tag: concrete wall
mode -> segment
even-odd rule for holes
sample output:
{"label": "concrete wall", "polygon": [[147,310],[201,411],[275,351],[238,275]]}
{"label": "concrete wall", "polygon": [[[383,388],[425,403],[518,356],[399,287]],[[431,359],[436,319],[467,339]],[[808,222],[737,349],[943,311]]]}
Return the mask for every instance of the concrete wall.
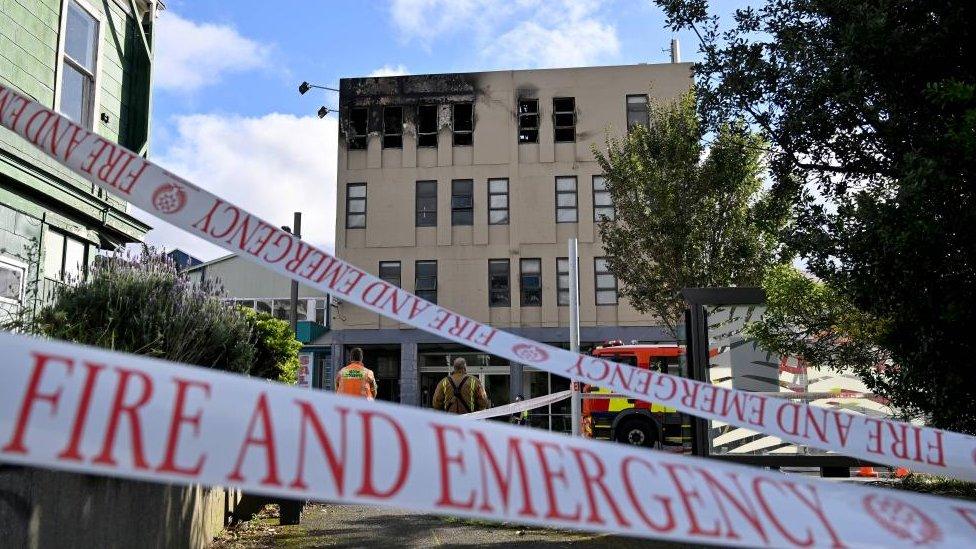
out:
{"label": "concrete wall", "polygon": [[[568,306],[557,306],[557,258],[567,256],[566,243],[571,236],[579,237],[581,320],[583,326],[654,326],[657,322],[621,299],[615,306],[595,304],[594,258],[604,255],[593,211],[593,177],[602,174],[590,147],[603,145],[606,134],[621,136],[626,130],[626,95],[647,94],[652,101],[676,98],[692,86],[691,64],[663,64],[350,79],[340,81],[340,107],[345,118],[352,106],[369,108],[369,131],[366,150],[348,150],[345,137],[349,119],[341,120],[338,159],[337,255],[376,275],[380,261],[401,261],[401,287],[413,291],[416,260],[438,261],[438,303],[480,321],[503,328],[568,326]],[[543,291],[542,306],[522,307],[519,303],[519,260],[523,258],[541,258]],[[488,307],[488,259],[510,260],[511,307]],[[474,183],[474,225],[451,226],[451,184],[453,179],[471,179]],[[439,104],[438,148],[418,148],[413,114],[417,104]],[[416,181],[438,181],[437,227],[415,227]],[[575,176],[577,183],[577,223],[556,223],[555,180],[557,176]],[[554,97],[575,97],[576,142],[554,142],[553,101]],[[450,106],[461,101],[474,103],[473,146],[452,146]],[[509,224],[488,225],[488,181],[491,177],[509,179]],[[332,329],[395,329],[396,325],[365,310],[344,306]],[[404,106],[403,147],[398,149],[382,148],[382,106]],[[366,228],[346,229],[346,184],[366,182]],[[518,100],[538,99],[539,134],[537,143],[518,143]]]}
{"label": "concrete wall", "polygon": [[[233,255],[192,267],[186,271],[191,281],[198,282],[203,278],[219,281],[229,297],[246,298],[290,298],[291,279],[242,258]],[[300,283],[299,288],[299,297],[325,297],[327,293]]]}
{"label": "concrete wall", "polygon": [[11,549],[75,547],[80,548],[198,548],[208,546],[224,527],[226,514],[232,511],[240,496],[238,492],[196,487],[180,487],[26,468],[0,465],[0,546]]}

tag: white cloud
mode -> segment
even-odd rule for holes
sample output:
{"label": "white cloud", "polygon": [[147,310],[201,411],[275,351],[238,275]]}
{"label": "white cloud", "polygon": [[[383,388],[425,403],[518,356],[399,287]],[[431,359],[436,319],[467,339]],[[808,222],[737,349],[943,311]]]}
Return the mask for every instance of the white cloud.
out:
{"label": "white cloud", "polygon": [[410,73],[405,65],[401,64],[394,66],[388,64],[373,71],[368,74],[369,77],[379,77],[398,76]]}
{"label": "white cloud", "polygon": [[538,68],[588,65],[611,60],[619,53],[620,45],[615,25],[604,20],[601,10],[608,1],[602,0],[392,0],[391,17],[403,40],[415,42],[427,48],[438,39],[454,35],[468,35],[481,62],[489,68]]}
{"label": "white cloud", "polygon": [[197,23],[183,18],[171,11],[166,11],[159,18],[155,26],[154,85],[159,89],[187,93],[217,83],[223,74],[263,68],[269,65],[271,47],[241,36],[233,27],[208,23]]}
{"label": "white cloud", "polygon": [[[336,153],[337,123],[333,117],[322,119],[274,113],[257,118],[204,114],[181,116],[175,119],[174,145],[152,159],[173,172],[276,225],[291,225],[294,211],[303,212],[302,239],[334,250]],[[135,214],[155,227],[146,237],[147,243],[169,249],[178,247],[206,261],[229,252],[156,219],[148,213],[136,210]]]}

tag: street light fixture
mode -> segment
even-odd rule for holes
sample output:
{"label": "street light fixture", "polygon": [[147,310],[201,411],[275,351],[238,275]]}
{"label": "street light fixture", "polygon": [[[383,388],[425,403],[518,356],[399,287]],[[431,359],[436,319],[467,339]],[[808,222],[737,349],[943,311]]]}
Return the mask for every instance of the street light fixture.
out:
{"label": "street light fixture", "polygon": [[331,112],[330,109],[325,106],[321,106],[317,112],[317,114],[319,118],[323,118],[325,117]]}
{"label": "street light fixture", "polygon": [[327,90],[336,92],[340,92],[338,89],[329,87],[312,84],[306,81],[303,81],[298,88],[299,93],[303,95],[311,89],[314,88]]}

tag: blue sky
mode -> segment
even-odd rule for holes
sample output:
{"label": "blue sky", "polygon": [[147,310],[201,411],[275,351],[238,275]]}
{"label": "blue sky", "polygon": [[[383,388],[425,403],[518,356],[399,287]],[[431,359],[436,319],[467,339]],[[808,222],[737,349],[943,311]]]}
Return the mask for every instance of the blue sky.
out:
{"label": "blue sky", "polygon": [[[663,27],[663,13],[648,0],[388,0],[384,1],[306,0],[168,0],[156,24],[152,157],[168,168],[270,220],[290,225],[292,211],[303,210],[305,238],[319,245],[332,246],[334,229],[336,130],[335,115],[319,120],[315,114],[320,105],[336,106],[336,95],[318,90],[299,96],[296,86],[304,80],[334,87],[341,77],[375,75],[666,62],[672,33]],[[219,249],[138,212],[156,228],[147,239],[151,244],[182,248],[206,260],[223,254]],[[694,35],[679,33],[684,61],[697,59]],[[730,9],[741,2],[726,2],[722,8]]]}

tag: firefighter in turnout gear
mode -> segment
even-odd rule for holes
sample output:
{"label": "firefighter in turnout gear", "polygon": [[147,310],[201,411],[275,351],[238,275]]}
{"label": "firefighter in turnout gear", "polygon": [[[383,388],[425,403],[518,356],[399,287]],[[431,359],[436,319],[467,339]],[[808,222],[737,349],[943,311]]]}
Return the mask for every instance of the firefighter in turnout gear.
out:
{"label": "firefighter in turnout gear", "polygon": [[485,390],[478,378],[466,374],[466,362],[464,358],[457,358],[453,364],[453,373],[442,379],[436,387],[432,404],[433,408],[442,411],[458,414],[469,413],[486,409],[489,405]]}
{"label": "firefighter in turnout gear", "polygon": [[350,354],[351,362],[338,372],[335,383],[336,392],[342,394],[367,398],[369,400],[374,400],[376,396],[378,387],[373,371],[365,367],[363,363],[363,351],[359,348],[353,348]]}

